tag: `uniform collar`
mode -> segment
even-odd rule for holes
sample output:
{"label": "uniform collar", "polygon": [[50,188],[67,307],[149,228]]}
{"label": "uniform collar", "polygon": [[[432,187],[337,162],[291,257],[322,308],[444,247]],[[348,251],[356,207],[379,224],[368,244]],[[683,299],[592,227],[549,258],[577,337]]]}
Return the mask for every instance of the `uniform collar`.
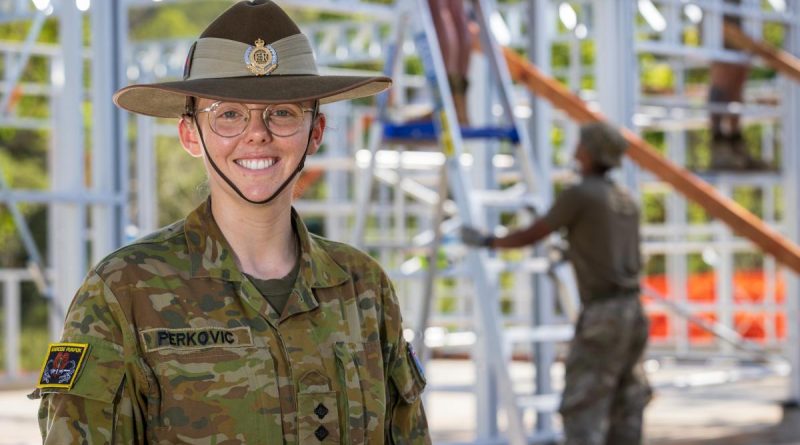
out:
{"label": "uniform collar", "polygon": [[[187,216],[184,228],[191,265],[192,277],[208,277],[237,282],[241,282],[244,278],[235,263],[233,252],[212,215],[210,197]],[[333,287],[343,283],[349,279],[349,275],[335,262],[317,240],[310,236],[304,223],[293,207],[291,213],[293,226],[300,242],[301,254],[301,263],[296,287],[305,288],[320,288]],[[307,301],[308,304],[316,305],[316,301]]]}

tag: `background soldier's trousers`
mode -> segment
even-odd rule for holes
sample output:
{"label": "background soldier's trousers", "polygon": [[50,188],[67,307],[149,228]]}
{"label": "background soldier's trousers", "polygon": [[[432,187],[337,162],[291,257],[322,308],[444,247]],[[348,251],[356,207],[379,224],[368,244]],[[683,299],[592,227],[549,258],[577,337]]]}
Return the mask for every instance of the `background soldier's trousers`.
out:
{"label": "background soldier's trousers", "polygon": [[566,382],[560,411],[563,417],[567,445],[637,445],[641,443],[643,411],[652,394],[641,363],[648,336],[648,323],[637,294],[616,296],[589,303],[583,309],[571,344],[566,366]]}

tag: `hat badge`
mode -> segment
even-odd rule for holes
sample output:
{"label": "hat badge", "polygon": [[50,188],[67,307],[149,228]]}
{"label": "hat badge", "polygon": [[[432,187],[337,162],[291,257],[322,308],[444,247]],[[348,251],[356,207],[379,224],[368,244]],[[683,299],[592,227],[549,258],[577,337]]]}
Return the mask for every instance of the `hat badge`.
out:
{"label": "hat badge", "polygon": [[250,72],[257,76],[268,75],[278,67],[278,56],[276,50],[270,45],[265,45],[265,42],[260,38],[255,41],[255,46],[249,46],[245,53],[245,62]]}

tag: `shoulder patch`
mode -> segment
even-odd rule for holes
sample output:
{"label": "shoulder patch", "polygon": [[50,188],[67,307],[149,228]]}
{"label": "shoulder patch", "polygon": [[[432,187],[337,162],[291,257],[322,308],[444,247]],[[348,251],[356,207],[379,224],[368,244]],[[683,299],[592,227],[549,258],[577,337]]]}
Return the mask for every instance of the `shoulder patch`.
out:
{"label": "shoulder patch", "polygon": [[56,388],[71,389],[76,380],[87,353],[88,349],[88,344],[84,343],[51,343],[49,347],[48,353],[44,361],[37,385],[38,388]]}

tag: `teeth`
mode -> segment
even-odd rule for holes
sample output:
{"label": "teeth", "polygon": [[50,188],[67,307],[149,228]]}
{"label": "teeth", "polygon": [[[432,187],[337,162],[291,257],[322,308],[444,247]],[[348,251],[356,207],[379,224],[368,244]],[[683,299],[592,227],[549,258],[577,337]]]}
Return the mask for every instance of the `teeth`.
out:
{"label": "teeth", "polygon": [[245,159],[237,160],[236,163],[241,166],[248,169],[253,170],[260,170],[268,168],[272,166],[275,162],[275,158],[269,158],[265,159]]}

